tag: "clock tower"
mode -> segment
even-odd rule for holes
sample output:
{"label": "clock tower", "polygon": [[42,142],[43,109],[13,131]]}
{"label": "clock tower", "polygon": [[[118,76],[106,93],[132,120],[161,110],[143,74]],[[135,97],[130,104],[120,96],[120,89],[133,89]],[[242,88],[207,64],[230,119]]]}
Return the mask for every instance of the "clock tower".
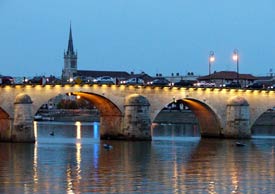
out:
{"label": "clock tower", "polygon": [[67,51],[64,52],[64,67],[62,71],[62,80],[66,82],[68,82],[76,75],[77,71],[77,52],[74,51],[72,35],[71,24],[70,27],[69,38]]}

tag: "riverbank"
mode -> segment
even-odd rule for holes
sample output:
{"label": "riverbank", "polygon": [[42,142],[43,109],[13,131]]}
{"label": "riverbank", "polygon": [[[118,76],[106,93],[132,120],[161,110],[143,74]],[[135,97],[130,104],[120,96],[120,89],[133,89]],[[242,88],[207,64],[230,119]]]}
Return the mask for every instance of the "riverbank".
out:
{"label": "riverbank", "polygon": [[[42,116],[42,120],[52,121],[65,122],[73,122],[77,121],[86,122],[99,122],[100,120],[99,113],[97,109],[87,110],[76,109],[74,110],[59,109],[57,110],[46,110],[38,112],[37,116],[38,115],[40,115]],[[47,119],[47,118],[51,118],[52,119]]]}
{"label": "riverbank", "polygon": [[190,110],[180,110],[182,111],[176,110],[164,110],[160,112],[154,120],[153,122],[155,123],[170,124],[198,124],[198,121],[194,113]]}
{"label": "riverbank", "polygon": [[[100,115],[98,111],[96,109],[92,110],[69,110],[59,109],[61,110],[42,111],[37,114],[41,115],[45,120],[50,121],[71,122],[77,121],[88,122],[99,122],[100,120]],[[184,110],[180,111],[176,110],[162,110],[157,116],[154,120],[153,122],[155,123],[174,124],[196,124],[199,122],[198,121],[195,115],[189,110]],[[47,118],[51,118],[52,119],[47,119]]]}

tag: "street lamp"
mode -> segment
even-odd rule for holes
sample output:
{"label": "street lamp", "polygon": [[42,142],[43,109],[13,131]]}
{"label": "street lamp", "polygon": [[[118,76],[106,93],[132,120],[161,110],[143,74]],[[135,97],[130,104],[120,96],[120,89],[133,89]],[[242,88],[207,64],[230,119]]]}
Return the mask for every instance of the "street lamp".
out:
{"label": "street lamp", "polygon": [[232,58],[233,58],[234,61],[236,61],[237,67],[237,82],[239,85],[239,53],[237,49],[234,49]]}
{"label": "street lamp", "polygon": [[215,60],[214,51],[210,51],[209,58],[209,77],[211,73],[211,66],[212,64]]}

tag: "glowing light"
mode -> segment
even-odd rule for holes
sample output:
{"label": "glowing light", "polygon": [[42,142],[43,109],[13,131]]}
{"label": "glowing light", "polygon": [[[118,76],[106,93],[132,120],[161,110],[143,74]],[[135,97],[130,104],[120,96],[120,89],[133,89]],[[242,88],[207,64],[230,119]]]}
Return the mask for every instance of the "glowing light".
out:
{"label": "glowing light", "polygon": [[210,51],[209,58],[209,76],[211,73],[211,66],[212,64],[215,60],[214,51]]}
{"label": "glowing light", "polygon": [[71,86],[67,84],[63,86],[66,87],[64,88],[68,90],[71,89]]}
{"label": "glowing light", "polygon": [[45,89],[49,90],[50,89],[55,85],[44,85]]}
{"label": "glowing light", "polygon": [[233,60],[236,61],[238,60],[238,54],[236,53],[234,53],[232,57]]}
{"label": "glowing light", "polygon": [[88,89],[89,87],[90,89],[90,85],[86,83],[81,87]]}
{"label": "glowing light", "polygon": [[42,90],[42,87],[45,87],[41,85],[33,85],[33,88],[34,86],[36,90]]}
{"label": "glowing light", "polygon": [[82,97],[78,95],[77,94],[77,99],[80,99]]}
{"label": "glowing light", "polygon": [[211,56],[209,60],[211,61],[209,62],[214,62],[215,61],[215,57],[213,56]]}
{"label": "glowing light", "polygon": [[3,90],[11,90],[13,88],[11,86],[7,85],[3,85],[1,86],[5,89]]}

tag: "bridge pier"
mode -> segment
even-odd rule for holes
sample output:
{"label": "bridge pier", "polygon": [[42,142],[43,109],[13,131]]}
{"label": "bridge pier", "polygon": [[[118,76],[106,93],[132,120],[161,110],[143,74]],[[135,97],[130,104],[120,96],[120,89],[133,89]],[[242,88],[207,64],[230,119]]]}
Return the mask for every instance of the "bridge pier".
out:
{"label": "bridge pier", "polygon": [[249,105],[247,101],[243,98],[238,96],[232,98],[228,101],[227,108],[226,117],[227,115],[226,122],[226,126],[224,132],[224,137],[229,138],[251,138],[250,122]]}
{"label": "bridge pier", "polygon": [[100,139],[117,140],[147,140],[151,141],[151,124],[149,112],[149,107],[150,105],[146,98],[137,94],[134,94],[127,97],[124,104],[125,112],[124,117],[118,116],[114,116],[102,115],[100,119]]}
{"label": "bridge pier", "polygon": [[152,140],[151,133],[151,123],[149,111],[150,104],[146,98],[142,96],[137,94],[132,94],[134,95],[131,95],[126,98],[124,106],[125,110],[123,125],[123,132],[125,139],[130,140],[147,140],[151,141]]}
{"label": "bridge pier", "polygon": [[32,103],[31,99],[28,95],[24,94],[19,94],[16,98],[14,105],[14,121],[13,125],[11,129],[11,142],[29,142],[34,143],[35,141],[33,125],[32,110]]}
{"label": "bridge pier", "polygon": [[100,139],[113,140],[119,140],[124,138],[122,132],[121,128],[122,124],[122,118],[121,116],[111,115],[101,115],[100,120]]}

